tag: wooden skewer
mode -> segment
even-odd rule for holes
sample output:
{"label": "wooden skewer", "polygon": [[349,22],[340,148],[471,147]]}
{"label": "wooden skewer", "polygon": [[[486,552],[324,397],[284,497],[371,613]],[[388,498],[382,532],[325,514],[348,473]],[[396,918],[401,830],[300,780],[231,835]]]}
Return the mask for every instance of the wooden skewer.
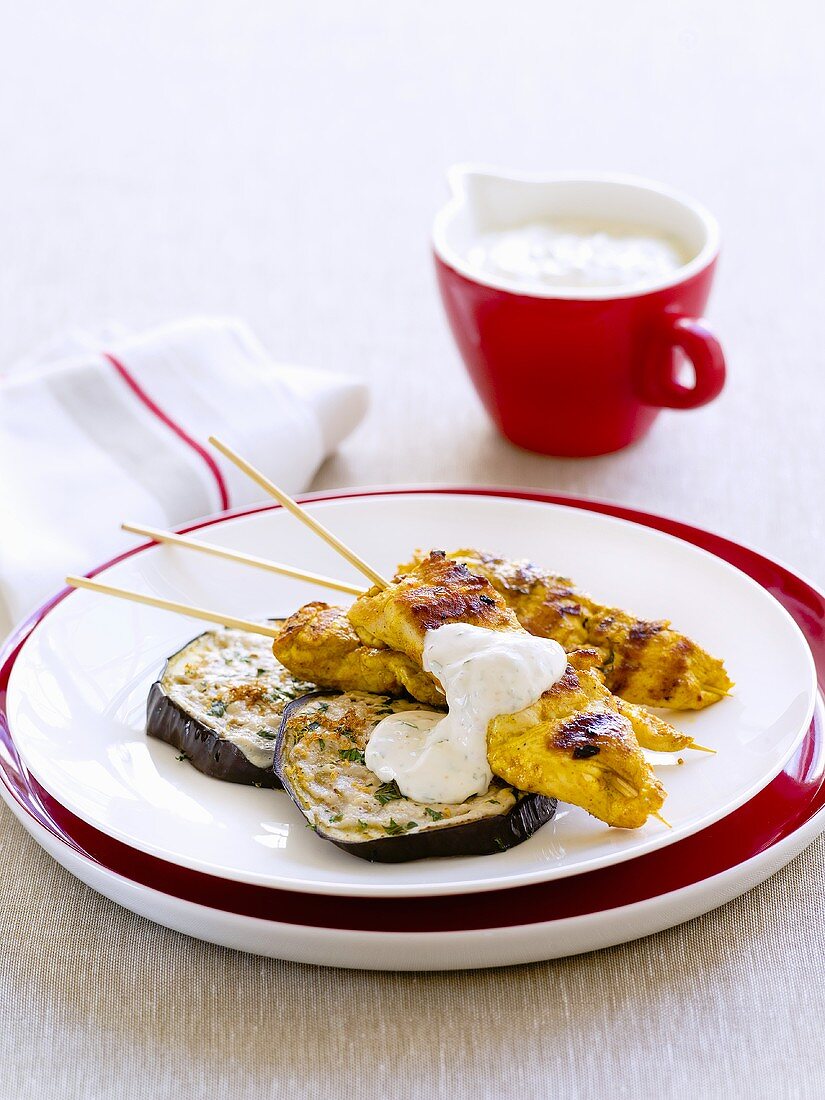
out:
{"label": "wooden skewer", "polygon": [[220,558],[241,563],[274,573],[316,584],[352,595],[362,595],[363,589],[358,586],[255,556],[232,550],[185,536],[147,526],[127,523],[120,524],[123,530],[150,538],[157,542],[178,545]]}
{"label": "wooden skewer", "polygon": [[69,575],[65,582],[74,588],[80,588],[173,612],[235,629],[246,631],[272,638],[278,637],[280,633],[279,628],[247,620],[201,608],[117,587],[83,577]]}
{"label": "wooden skewer", "polygon": [[[634,787],[619,776],[614,773],[611,777],[612,781],[617,788],[628,797],[638,797],[639,793]],[[663,823],[667,828],[672,829],[672,825],[659,812],[652,812],[651,816]]]}
{"label": "wooden skewer", "polygon": [[224,443],[211,435],[208,442],[259,485],[262,489],[281,503],[284,508],[308,527],[368,578],[372,583],[382,589],[388,587],[389,582],[323,525],[308,513],[287,494],[272,482],[262,473]]}
{"label": "wooden skewer", "polygon": [[610,778],[614,785],[627,797],[639,797],[639,792],[634,787],[615,773],[613,773]]}
{"label": "wooden skewer", "polygon": [[732,690],[722,691],[712,686],[699,683],[700,688],[709,694],[716,695],[718,699],[729,698],[733,696]]}

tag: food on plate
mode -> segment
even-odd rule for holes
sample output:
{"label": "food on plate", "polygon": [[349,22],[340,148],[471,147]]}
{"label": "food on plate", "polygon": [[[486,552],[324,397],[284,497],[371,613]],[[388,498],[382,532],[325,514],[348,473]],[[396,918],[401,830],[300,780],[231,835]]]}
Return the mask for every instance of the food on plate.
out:
{"label": "food on plate", "polygon": [[614,827],[639,828],[661,808],[667,795],[641,750],[672,752],[693,746],[693,740],[636,700],[703,707],[713,701],[701,674],[714,683],[718,699],[731,686],[722,664],[662,623],[645,623],[577,594],[569,583],[531,567],[467,550],[450,556],[441,551],[420,554],[393,579],[362,592],[347,610],[314,600],[281,621],[270,654],[259,636],[230,629],[203,634],[170,659],[149,697],[148,732],[178,747],[202,772],[232,781],[285,787],[313,828],[327,839],[362,858],[381,861],[497,851],[524,840],[555,812],[556,799],[573,804]]}
{"label": "food on plate", "polygon": [[272,766],[281,714],[287,703],[311,690],[311,686],[293,677],[274,657],[266,640],[259,635],[228,629],[202,633],[168,659],[161,675],[150,690],[147,706],[147,733],[177,748],[195,768],[210,776],[232,782],[267,787],[280,786]]}
{"label": "food on plate", "polygon": [[[552,815],[559,797],[615,827],[639,828],[659,812],[667,795],[644,754],[643,746],[666,752],[699,745],[643,706],[700,709],[725,696],[732,685],[722,663],[663,621],[647,622],[576,591],[571,582],[523,561],[510,561],[474,550],[420,552],[390,581],[225,443],[209,437],[219,451],[372,582],[371,589],[168,532],[127,525],[129,530],[356,596],[347,611],[315,601],[273,626],[80,577],[67,576],[68,584],[223,625],[227,630],[201,636],[170,659],[148,702],[148,732],[178,747],[202,772],[238,782],[283,785],[316,832],[366,859],[394,861],[424,856],[493,851],[520,842]],[[232,650],[231,628],[254,636],[240,639],[248,647],[260,635],[272,638],[273,665],[260,659],[254,676],[238,667],[253,660],[240,643]],[[384,809],[390,801],[401,803],[395,817]],[[279,719],[276,747],[272,746],[275,719]],[[311,685],[338,692],[304,691]]]}
{"label": "food on plate", "polygon": [[[386,750],[401,790],[427,789],[421,781],[427,760],[438,770],[440,787],[427,777],[436,790],[452,791],[458,786],[456,771],[466,771],[468,785],[485,778],[477,763],[482,752],[494,772],[512,783],[516,769],[532,791],[579,805],[606,822],[621,827],[639,827],[662,806],[666,794],[642,754],[629,720],[611,702],[611,695],[594,671],[572,669],[560,645],[530,636],[487,579],[435,551],[385,588],[373,588],[355,600],[347,614],[364,644],[394,648],[437,674],[453,711],[450,687],[443,678],[446,670],[457,686],[455,710],[465,715],[479,709],[478,722],[453,722],[447,733],[435,727],[424,740],[407,737],[392,754]],[[527,677],[522,687],[514,688],[523,672],[537,662],[531,646],[554,646],[561,658],[551,676]],[[492,709],[477,706],[480,697],[495,690]],[[527,754],[520,768],[515,762],[522,752]],[[477,661],[476,678],[469,672]],[[381,738],[381,724],[373,736]]]}
{"label": "food on plate", "polygon": [[[611,694],[612,704],[630,723],[639,745],[648,750],[667,753],[695,747],[693,737],[674,727],[659,715],[652,713],[639,704],[631,703],[619,696]],[[599,652],[591,648],[581,648],[567,651],[568,662],[578,671],[589,670],[595,672],[604,683]]]}
{"label": "food on plate", "polygon": [[405,797],[394,782],[383,782],[365,765],[365,752],[375,726],[391,714],[401,720],[418,705],[383,695],[359,693],[330,694],[314,693],[286,705],[277,744],[275,766],[286,790],[308,822],[320,836],[355,856],[377,862],[399,862],[429,857],[492,854],[520,844],[554,816],[557,801],[540,795],[520,793],[495,777],[485,791],[458,804],[420,803]]}
{"label": "food on plate", "polygon": [[[555,639],[567,650],[582,647],[595,647],[600,655],[600,664],[609,690],[632,703],[674,709],[701,709],[722,699],[733,686],[722,661],[713,657],[690,639],[672,629],[666,620],[645,621],[617,608],[604,606],[577,590],[571,580],[546,571],[526,560],[513,561],[474,549],[460,549],[447,555],[451,559],[465,564],[475,574],[487,578],[525,629],[538,636]],[[427,556],[419,550],[411,563],[399,566],[399,573],[407,573]]]}
{"label": "food on plate", "polygon": [[[273,644],[274,655],[297,676],[314,682],[318,687],[352,691],[373,691],[399,697],[406,693],[419,701],[436,707],[445,705],[444,695],[436,680],[407,657],[385,647],[367,646],[362,643],[348,619],[346,609],[315,601],[304,606],[284,621],[283,631]],[[613,702],[618,710],[630,723],[640,747],[659,752],[673,752],[692,747],[692,738],[642,707],[615,696]],[[592,649],[579,649],[568,652],[568,662],[578,669],[590,669],[598,673],[600,660],[598,652]]]}
{"label": "food on plate", "polygon": [[281,633],[272,646],[275,657],[295,675],[324,687],[401,696],[406,693],[419,701],[436,706],[443,706],[445,701],[443,693],[432,676],[422,670],[419,664],[403,654],[384,647],[367,646],[359,638],[344,609],[316,601],[305,605],[284,621]]}
{"label": "food on plate", "polygon": [[631,723],[622,713],[615,699],[594,672],[568,666],[563,677],[534,704],[513,714],[502,714],[492,719],[487,730],[487,755],[492,772],[523,790],[553,794],[558,800],[576,805],[614,827],[637,828],[645,824],[649,815],[658,811],[665,801],[665,791],[640,750]]}

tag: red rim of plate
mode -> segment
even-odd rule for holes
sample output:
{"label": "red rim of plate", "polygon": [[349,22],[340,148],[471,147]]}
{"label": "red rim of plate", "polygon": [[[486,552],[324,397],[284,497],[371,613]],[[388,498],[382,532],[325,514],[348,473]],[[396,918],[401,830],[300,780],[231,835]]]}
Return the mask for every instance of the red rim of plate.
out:
{"label": "red rim of plate", "polygon": [[[64,589],[40,608],[10,636],[0,653],[0,780],[8,796],[42,827],[85,859],[138,884],[184,900],[232,914],[320,928],[389,932],[445,932],[517,926],[587,915],[655,898],[729,870],[791,835],[825,805],[825,715],[820,697],[806,737],[783,771],[752,800],[716,824],[673,845],[627,862],[562,880],[476,894],[409,898],[327,897],[241,883],[194,871],[146,854],[112,838],[78,818],[45,791],[20,761],[9,726],[6,708],[9,677],[14,664],[30,633],[73,589]],[[673,520],[607,503],[525,490],[475,487],[406,487],[343,491],[306,495],[302,499],[315,502],[386,495],[452,494],[517,499],[562,505],[616,517],[667,533],[717,555],[749,575],[779,601],[795,619],[813,651],[820,691],[825,687],[825,597],[804,579],[755,551],[720,536]],[[224,513],[181,527],[181,531],[199,530],[226,519],[274,510],[281,506],[268,504]],[[90,577],[156,544],[145,542],[89,572]]]}

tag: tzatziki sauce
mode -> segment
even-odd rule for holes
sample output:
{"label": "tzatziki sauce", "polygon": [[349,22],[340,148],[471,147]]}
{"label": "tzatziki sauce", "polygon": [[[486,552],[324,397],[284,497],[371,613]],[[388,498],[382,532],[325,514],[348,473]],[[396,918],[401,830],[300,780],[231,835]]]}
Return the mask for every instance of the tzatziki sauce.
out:
{"label": "tzatziki sauce", "polygon": [[533,223],[518,227],[480,234],[468,250],[467,259],[471,267],[481,273],[510,280],[526,286],[589,287],[624,287],[651,282],[666,277],[684,265],[688,259],[685,248],[675,239],[650,229],[586,220],[561,220],[553,222]]}
{"label": "tzatziki sauce", "polygon": [[417,802],[461,803],[470,796],[485,793],[493,777],[487,759],[487,726],[498,715],[515,713],[533,704],[563,676],[568,661],[560,644],[519,630],[497,631],[462,623],[450,623],[426,632],[422,666],[439,680],[447,699],[448,715],[415,709],[390,715],[377,724],[366,748],[365,763],[384,782],[395,781],[402,794]]}

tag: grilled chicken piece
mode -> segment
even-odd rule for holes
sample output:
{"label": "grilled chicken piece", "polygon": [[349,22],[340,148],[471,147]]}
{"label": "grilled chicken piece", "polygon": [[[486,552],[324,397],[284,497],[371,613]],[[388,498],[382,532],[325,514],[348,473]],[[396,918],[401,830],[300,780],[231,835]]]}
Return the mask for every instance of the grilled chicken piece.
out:
{"label": "grilled chicken piece", "polygon": [[563,677],[532,706],[517,713],[494,718],[488,727],[487,750],[489,765],[494,774],[522,790],[537,793],[551,792],[557,799],[579,806],[614,827],[638,828],[665,803],[665,791],[640,752],[631,724],[623,715],[616,700],[593,671],[575,669],[569,664]]}
{"label": "grilled chicken piece", "polygon": [[383,645],[403,653],[419,664],[422,659],[425,631],[451,623],[464,623],[495,630],[521,630],[517,617],[486,578],[470,571],[467,566],[447,558],[443,551],[433,551],[430,555],[411,567],[407,575],[398,576],[386,589],[373,588],[357,599],[348,610],[348,618],[363,642],[370,645]]}
{"label": "grilled chicken piece", "polygon": [[[586,646],[597,647],[606,684],[611,691],[631,703],[673,709],[702,709],[722,699],[733,686],[721,661],[711,656],[692,640],[672,629],[667,621],[644,621],[622,610],[603,606],[584,593],[578,592],[570,579],[551,574],[527,561],[512,561],[473,549],[460,549],[447,556],[487,579],[530,633],[558,641],[566,650]],[[418,552],[412,563],[398,567],[401,574],[411,571],[426,555]]]}
{"label": "grilled chicken piece", "polygon": [[318,601],[304,606],[285,621],[281,633],[273,644],[274,656],[292,673],[322,687],[362,691],[399,697],[406,693],[421,702],[435,706],[445,706],[445,699],[434,679],[415,662],[403,654],[388,649],[363,645],[348,619],[344,610]]}
{"label": "grilled chicken piece", "polygon": [[[569,663],[563,677],[530,708],[494,719],[488,728],[488,757],[492,771],[505,777],[519,775],[530,791],[579,805],[612,826],[636,828],[663,805],[665,793],[640,751],[630,720],[623,715],[597,673],[584,667],[578,673]],[[420,663],[426,630],[461,621],[496,630],[524,630],[487,579],[471,573],[465,565],[448,560],[442,552],[434,552],[385,589],[373,588],[355,601],[347,615],[364,644],[389,646]]]}
{"label": "grilled chicken piece", "polygon": [[[611,706],[630,722],[639,745],[645,749],[661,752],[675,752],[692,747],[694,742],[690,736],[676,729],[663,719],[639,705],[631,703],[613,694]],[[594,673],[604,683],[604,678],[600,665],[600,654],[598,650],[589,647],[567,651],[568,662],[577,672],[588,671]]]}

